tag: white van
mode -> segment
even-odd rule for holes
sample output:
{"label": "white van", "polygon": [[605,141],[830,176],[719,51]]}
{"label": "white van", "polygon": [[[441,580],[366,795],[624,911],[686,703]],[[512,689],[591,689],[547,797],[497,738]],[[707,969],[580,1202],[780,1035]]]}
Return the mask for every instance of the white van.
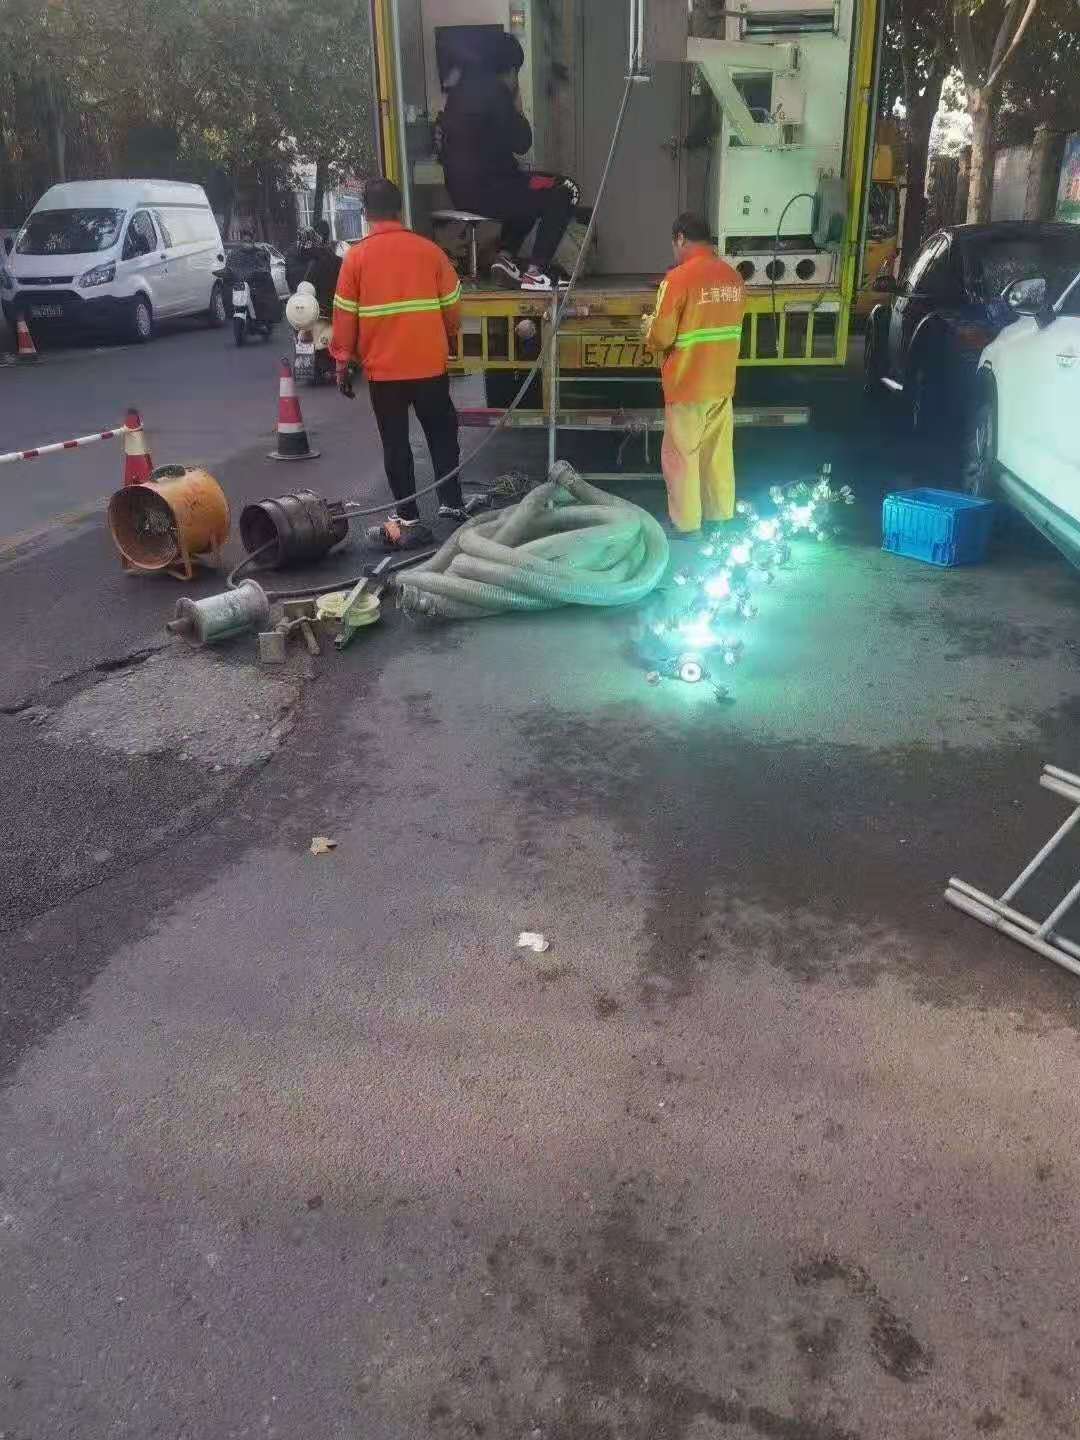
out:
{"label": "white van", "polygon": [[0,258],[0,303],[12,329],[18,316],[26,319],[32,332],[63,327],[125,333],[139,342],[151,339],[156,320],[203,315],[211,325],[224,325],[226,315],[222,287],[213,271],[224,263],[225,252],[216,220],[202,186],[180,182],[148,180],[73,181],[53,186],[41,197],[15,238],[10,254]]}

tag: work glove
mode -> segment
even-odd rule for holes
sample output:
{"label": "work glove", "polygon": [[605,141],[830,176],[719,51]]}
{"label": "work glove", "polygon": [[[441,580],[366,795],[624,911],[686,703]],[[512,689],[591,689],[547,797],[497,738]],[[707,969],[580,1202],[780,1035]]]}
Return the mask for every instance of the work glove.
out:
{"label": "work glove", "polygon": [[355,398],[352,369],[349,365],[337,367],[337,383],[340,393],[346,398],[351,399]]}

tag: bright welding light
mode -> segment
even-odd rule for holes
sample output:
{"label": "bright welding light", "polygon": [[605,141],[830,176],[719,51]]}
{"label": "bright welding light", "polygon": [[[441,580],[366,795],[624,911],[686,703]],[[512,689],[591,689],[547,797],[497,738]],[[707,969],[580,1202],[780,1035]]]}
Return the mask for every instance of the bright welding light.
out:
{"label": "bright welding light", "polygon": [[690,578],[686,572],[680,571],[675,573],[673,577],[674,583],[678,586],[685,586],[688,582]]}
{"label": "bright welding light", "polygon": [[797,530],[809,529],[812,524],[814,513],[814,503],[800,505],[790,505],[788,513],[788,519],[793,528]]}
{"label": "bright welding light", "polygon": [[719,600],[728,597],[731,589],[729,576],[727,572],[720,572],[711,576],[705,581],[704,588],[706,595],[711,599]]}
{"label": "bright welding light", "polygon": [[759,521],[754,528],[754,535],[756,539],[767,542],[775,539],[779,529],[778,522],[771,519]]}
{"label": "bright welding light", "polygon": [[715,546],[708,544],[702,547],[701,552],[702,556],[706,558],[712,558],[715,554]]}
{"label": "bright welding light", "polygon": [[704,674],[704,666],[700,658],[694,655],[687,654],[679,657],[677,664],[677,672],[680,679],[686,683],[693,684],[700,682]]}
{"label": "bright welding light", "polygon": [[729,552],[729,560],[732,565],[740,566],[749,564],[751,560],[751,548],[749,544],[742,542],[732,547]]}
{"label": "bright welding light", "polygon": [[678,627],[680,636],[690,644],[700,649],[706,649],[716,643],[716,636],[711,626],[709,612],[704,612],[681,622]]}

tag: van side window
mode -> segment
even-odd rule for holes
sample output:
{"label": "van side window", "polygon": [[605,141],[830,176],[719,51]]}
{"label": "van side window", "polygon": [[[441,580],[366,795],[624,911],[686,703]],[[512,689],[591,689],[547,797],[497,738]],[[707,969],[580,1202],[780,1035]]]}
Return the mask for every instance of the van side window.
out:
{"label": "van side window", "polygon": [[122,259],[129,259],[152,253],[157,242],[152,220],[146,211],[138,211],[132,216],[125,241]]}

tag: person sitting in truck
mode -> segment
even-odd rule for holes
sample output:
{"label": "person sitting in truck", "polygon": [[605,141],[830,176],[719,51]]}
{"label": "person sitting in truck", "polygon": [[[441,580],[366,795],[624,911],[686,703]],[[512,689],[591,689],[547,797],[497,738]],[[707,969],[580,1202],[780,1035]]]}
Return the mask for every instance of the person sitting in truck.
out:
{"label": "person sitting in truck", "polygon": [[679,534],[695,534],[703,525],[731,520],[735,507],[735,482],[733,460],[733,398],[745,300],[744,285],[739,273],[715,252],[705,220],[686,211],[673,224],[673,251],[676,264],[659,287],[654,310],[642,318],[645,345],[659,357],[665,405],[665,426],[661,456],[671,524]]}
{"label": "person sitting in truck", "polygon": [[[505,33],[499,37],[493,62],[468,61],[450,90],[441,120],[441,157],[447,185],[454,207],[502,221],[500,251],[491,268],[496,277],[530,290],[553,290],[553,258],[578,202],[577,187],[565,177],[526,171],[518,161],[532,147],[532,130],[523,108],[518,74],[525,56],[516,38]],[[523,275],[515,259],[533,225],[538,225],[530,261]]]}

